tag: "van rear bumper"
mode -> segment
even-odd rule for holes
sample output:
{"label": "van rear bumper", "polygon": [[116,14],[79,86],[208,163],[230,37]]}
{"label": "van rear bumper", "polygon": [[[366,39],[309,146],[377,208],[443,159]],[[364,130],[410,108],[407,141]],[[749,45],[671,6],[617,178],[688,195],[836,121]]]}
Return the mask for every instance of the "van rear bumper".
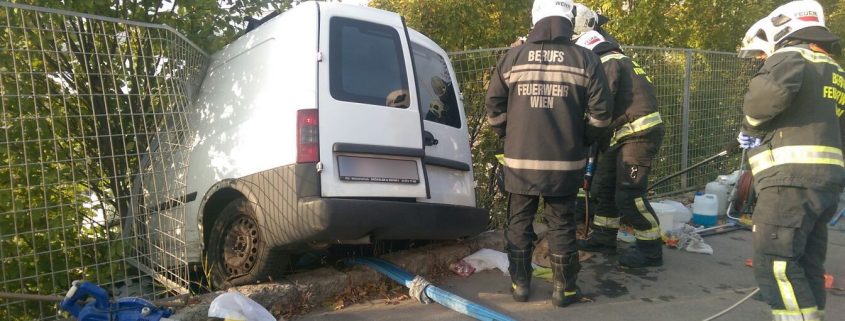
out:
{"label": "van rear bumper", "polygon": [[489,215],[487,209],[455,205],[378,200],[369,200],[313,197],[299,200],[299,217],[306,218],[310,221],[311,236],[307,237],[308,241],[354,240],[369,235],[373,239],[385,240],[394,239],[453,239],[475,235],[486,230],[489,222]]}

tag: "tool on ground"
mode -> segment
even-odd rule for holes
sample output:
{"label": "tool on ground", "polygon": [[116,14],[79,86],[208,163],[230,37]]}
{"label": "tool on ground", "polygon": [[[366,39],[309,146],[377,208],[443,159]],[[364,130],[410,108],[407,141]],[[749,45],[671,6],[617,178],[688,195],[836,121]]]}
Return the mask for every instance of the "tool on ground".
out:
{"label": "tool on ground", "polygon": [[745,226],[740,224],[727,223],[729,224],[724,224],[720,225],[697,230],[695,231],[702,237],[714,235],[721,234],[742,229],[749,229]]}
{"label": "tool on ground", "polygon": [[[744,199],[740,200],[740,195],[738,195],[742,184],[739,178],[731,190],[729,197],[730,202],[727,207],[726,215],[728,219],[726,223],[708,228],[697,230],[700,236],[707,236],[720,234],[741,229],[748,229],[752,224],[749,219],[742,218],[741,215],[743,211],[742,209],[749,204],[749,199]],[[738,171],[741,179],[745,172],[745,159],[747,154],[747,150],[743,149],[740,159],[740,163]],[[731,215],[737,201],[741,201],[743,205],[735,211],[740,215],[734,216]]]}
{"label": "tool on ground", "polygon": [[409,288],[410,296],[425,304],[434,301],[448,308],[479,320],[502,321],[511,321],[515,319],[492,310],[439,288],[431,284],[420,276],[415,276],[401,269],[397,266],[385,260],[374,258],[352,258],[345,261],[350,264],[360,264],[371,268],[387,276],[391,279]]}
{"label": "tool on ground", "polygon": [[[735,217],[731,215],[736,201],[737,201],[738,197],[737,193],[741,184],[738,178],[737,182],[731,190],[729,197],[729,203],[726,212],[726,216],[730,219],[740,221],[741,219],[739,215]],[[745,167],[745,159],[747,154],[747,150],[743,149],[741,154],[739,170],[740,178],[743,175]],[[740,215],[743,213],[739,213]]]}
{"label": "tool on ground", "polygon": [[585,173],[582,184],[582,188],[585,194],[585,207],[584,234],[585,236],[589,234],[589,228],[590,222],[589,218],[590,212],[589,206],[590,196],[590,191],[592,183],[593,178],[596,170],[596,162],[598,151],[597,144],[592,144],[588,149],[588,156]]}
{"label": "tool on ground", "polygon": [[[118,299],[111,302],[106,291],[93,283],[84,281],[74,281],[72,286],[60,304],[61,308],[69,313],[79,321],[99,321],[104,320],[127,321],[166,321],[173,312],[170,308],[161,308],[144,299],[132,297]],[[95,300],[80,306],[88,296],[93,296]]]}
{"label": "tool on ground", "polygon": [[[22,293],[0,292],[0,299],[44,301],[51,302],[61,302],[60,307],[79,321],[97,321],[104,320],[127,321],[166,321],[173,312],[168,308],[187,306],[187,300],[175,300],[150,302],[139,298],[125,298],[119,299],[114,302],[110,302],[106,291],[92,283],[75,281],[66,296],[27,294]],[[94,300],[86,300],[92,296]]]}
{"label": "tool on ground", "polygon": [[682,170],[664,177],[658,180],[648,187],[647,191],[651,191],[657,186],[671,179],[681,175],[701,166],[709,163],[722,157],[727,156],[735,152],[738,148],[738,145],[735,141],[722,148],[720,152],[705,159]]}
{"label": "tool on ground", "polygon": [[[65,298],[64,296],[31,294],[7,292],[0,292],[0,299],[19,300],[44,301],[49,302],[62,302]],[[187,297],[187,295],[182,295],[161,301],[153,301],[152,303],[157,306],[174,308],[186,306],[188,303],[186,299],[181,299],[178,297]]]}

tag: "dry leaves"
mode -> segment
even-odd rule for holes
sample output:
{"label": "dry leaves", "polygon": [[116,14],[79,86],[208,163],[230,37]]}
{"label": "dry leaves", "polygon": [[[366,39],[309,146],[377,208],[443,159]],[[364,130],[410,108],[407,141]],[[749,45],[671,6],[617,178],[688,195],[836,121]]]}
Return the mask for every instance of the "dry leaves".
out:
{"label": "dry leaves", "polygon": [[352,287],[347,287],[342,293],[337,296],[332,304],[333,310],[340,310],[357,303],[378,298],[384,299],[384,303],[390,305],[396,304],[409,298],[405,292],[405,288],[391,281],[384,281],[386,282],[375,283]]}

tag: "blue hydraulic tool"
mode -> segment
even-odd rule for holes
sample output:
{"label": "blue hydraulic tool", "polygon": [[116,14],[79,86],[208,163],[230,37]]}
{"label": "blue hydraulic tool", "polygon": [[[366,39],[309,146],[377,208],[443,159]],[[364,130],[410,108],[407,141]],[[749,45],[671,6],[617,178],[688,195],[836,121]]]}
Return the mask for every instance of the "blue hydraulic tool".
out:
{"label": "blue hydraulic tool", "polygon": [[[67,311],[79,321],[165,321],[174,312],[167,308],[160,308],[148,301],[140,298],[121,298],[111,302],[106,291],[93,283],[84,281],[75,281],[60,305],[63,310]],[[82,305],[89,296],[93,296],[95,300]]]}
{"label": "blue hydraulic tool", "polygon": [[583,179],[581,188],[584,192],[585,200],[584,199],[585,209],[584,234],[585,236],[589,234],[589,228],[590,224],[589,215],[590,215],[589,202],[591,197],[590,192],[594,175],[596,170],[596,166],[598,150],[597,144],[592,144],[588,149],[588,159],[586,165],[584,178]]}

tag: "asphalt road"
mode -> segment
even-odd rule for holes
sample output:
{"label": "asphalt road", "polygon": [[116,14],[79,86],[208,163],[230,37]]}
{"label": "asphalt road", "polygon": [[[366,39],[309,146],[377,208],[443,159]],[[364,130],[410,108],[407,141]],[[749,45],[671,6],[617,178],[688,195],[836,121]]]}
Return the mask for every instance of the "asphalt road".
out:
{"label": "asphalt road", "polygon": [[[589,320],[593,321],[634,320],[652,321],[685,320],[702,320],[730,306],[751,292],[756,286],[751,268],[745,266],[745,260],[751,257],[751,233],[747,231],[733,231],[725,234],[710,236],[704,240],[714,248],[714,255],[699,254],[664,248],[664,267],[648,269],[620,269],[615,263],[616,256],[597,255],[585,262],[577,284],[594,302],[576,304],[566,308],[555,308],[550,302],[551,284],[543,279],[534,278],[530,302],[525,303],[514,302],[509,293],[509,278],[497,270],[479,272],[468,277],[450,276],[436,280],[435,285],[460,296],[520,320]],[[335,311],[328,308],[297,317],[296,320],[475,320],[434,303],[425,305],[409,299],[396,304],[386,304],[384,299],[376,299]],[[845,219],[831,229],[826,268],[836,279],[835,287],[845,287]],[[767,304],[751,299],[717,320],[772,320]],[[833,289],[828,291],[827,320],[845,320],[845,291]]]}

